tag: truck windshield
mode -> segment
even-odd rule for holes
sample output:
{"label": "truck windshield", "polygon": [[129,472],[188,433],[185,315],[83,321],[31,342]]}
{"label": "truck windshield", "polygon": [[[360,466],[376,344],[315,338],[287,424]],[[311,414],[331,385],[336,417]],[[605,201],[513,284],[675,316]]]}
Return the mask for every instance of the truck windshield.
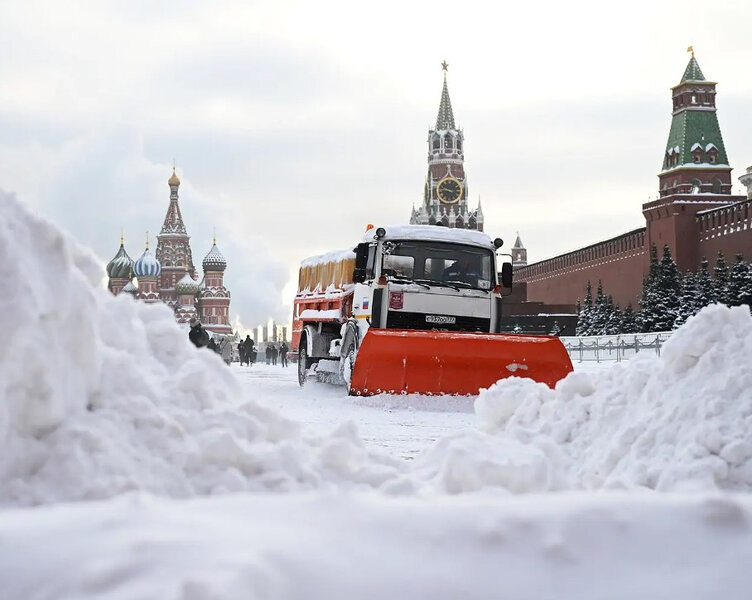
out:
{"label": "truck windshield", "polygon": [[411,241],[401,241],[385,242],[381,273],[386,276],[434,283],[451,287],[457,286],[486,290],[493,288],[495,278],[493,252],[479,247],[440,242]]}

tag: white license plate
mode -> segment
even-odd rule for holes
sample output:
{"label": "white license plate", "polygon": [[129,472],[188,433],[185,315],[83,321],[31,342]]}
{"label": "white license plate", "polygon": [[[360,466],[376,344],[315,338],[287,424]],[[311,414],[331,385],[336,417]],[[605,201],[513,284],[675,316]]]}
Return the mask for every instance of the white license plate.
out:
{"label": "white license plate", "polygon": [[456,316],[431,315],[426,315],[425,320],[427,323],[438,324],[456,324]]}

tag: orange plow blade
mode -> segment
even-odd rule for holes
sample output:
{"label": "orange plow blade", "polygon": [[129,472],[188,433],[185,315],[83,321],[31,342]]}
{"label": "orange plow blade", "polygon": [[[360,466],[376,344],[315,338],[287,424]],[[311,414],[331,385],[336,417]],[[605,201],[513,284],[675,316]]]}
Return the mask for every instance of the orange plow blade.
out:
{"label": "orange plow blade", "polygon": [[573,370],[569,356],[560,340],[556,337],[514,334],[491,334],[458,332],[382,329],[373,328],[368,330],[359,349],[351,378],[350,393],[354,395],[372,395],[382,393],[402,394],[406,393],[464,395],[476,395],[481,388],[487,388],[500,379],[513,376],[529,378],[553,388],[557,382]]}

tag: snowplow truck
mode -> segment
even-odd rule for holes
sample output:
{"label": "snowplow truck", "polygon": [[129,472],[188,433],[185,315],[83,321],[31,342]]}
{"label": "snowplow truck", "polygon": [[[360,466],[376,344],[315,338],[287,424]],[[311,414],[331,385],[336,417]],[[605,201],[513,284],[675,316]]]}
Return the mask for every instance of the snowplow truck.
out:
{"label": "snowplow truck", "polygon": [[292,357],[297,359],[299,384],[303,386],[309,376],[346,385],[351,395],[398,394],[402,393],[473,395],[502,378],[513,376],[530,378],[552,387],[574,369],[567,352],[558,337],[501,333],[502,300],[512,289],[512,264],[498,253],[503,242],[480,232],[429,225],[369,227],[360,244],[350,249],[308,258],[301,263],[298,289],[294,303]]}

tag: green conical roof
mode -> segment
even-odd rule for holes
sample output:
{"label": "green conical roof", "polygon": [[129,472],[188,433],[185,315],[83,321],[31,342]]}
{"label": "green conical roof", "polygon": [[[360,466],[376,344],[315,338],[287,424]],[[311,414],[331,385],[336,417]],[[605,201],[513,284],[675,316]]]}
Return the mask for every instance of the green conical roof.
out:
{"label": "green conical roof", "polygon": [[447,83],[445,74],[444,78],[443,87],[440,105],[436,123],[436,130],[452,130],[456,129]]}
{"label": "green conical roof", "polygon": [[693,53],[683,75],[680,83],[691,81],[705,81],[705,78]]}

